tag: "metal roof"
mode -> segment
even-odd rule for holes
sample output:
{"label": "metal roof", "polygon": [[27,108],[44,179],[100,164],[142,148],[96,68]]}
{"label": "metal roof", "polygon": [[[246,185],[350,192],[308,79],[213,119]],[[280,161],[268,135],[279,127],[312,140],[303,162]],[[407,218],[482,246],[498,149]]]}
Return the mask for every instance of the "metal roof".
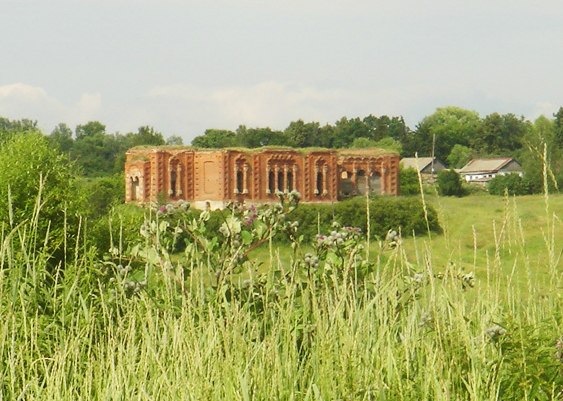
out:
{"label": "metal roof", "polygon": [[497,172],[509,163],[515,159],[512,158],[493,158],[489,159],[473,159],[464,166],[459,172],[463,174],[479,172]]}
{"label": "metal roof", "polygon": [[[422,170],[432,163],[432,157],[419,157],[417,158],[405,158],[401,159],[400,164],[401,164],[403,168],[413,168],[416,170]],[[434,161],[436,164],[436,157]]]}

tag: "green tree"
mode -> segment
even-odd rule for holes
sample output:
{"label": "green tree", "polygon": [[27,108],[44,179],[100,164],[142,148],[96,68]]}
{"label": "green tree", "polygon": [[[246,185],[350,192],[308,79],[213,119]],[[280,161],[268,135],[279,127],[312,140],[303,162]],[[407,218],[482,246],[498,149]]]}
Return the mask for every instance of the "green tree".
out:
{"label": "green tree", "polygon": [[91,135],[83,135],[76,139],[71,152],[72,159],[76,161],[77,165],[81,168],[84,175],[89,177],[104,176],[111,175],[117,170],[122,170],[122,166],[117,165],[116,161],[122,156],[127,148],[127,143],[122,136],[110,135],[103,132],[98,132]]}
{"label": "green tree", "polygon": [[402,147],[400,142],[390,137],[385,137],[377,141],[363,137],[355,138],[351,146],[353,148],[378,148],[396,152],[401,154]]}
{"label": "green tree", "polygon": [[59,123],[52,131],[48,138],[50,143],[52,144],[63,153],[67,153],[70,152],[74,144],[73,135],[72,130],[64,123]]}
{"label": "green tree", "polygon": [[399,171],[400,195],[415,195],[420,194],[420,186],[417,172],[414,168],[410,167],[405,169],[401,167]]}
{"label": "green tree", "polygon": [[463,145],[455,144],[447,158],[447,161],[450,166],[454,168],[461,168],[469,162],[472,158],[473,150],[469,147]]}
{"label": "green tree", "polygon": [[183,138],[180,136],[176,135],[172,135],[166,139],[166,145],[181,146],[183,145]]}
{"label": "green tree", "polygon": [[122,173],[105,177],[83,178],[78,181],[78,190],[84,197],[88,206],[84,213],[88,217],[96,219],[106,215],[110,210],[114,206],[124,203],[125,193],[124,178]]}
{"label": "green tree", "polygon": [[534,121],[533,125],[524,138],[525,147],[519,152],[517,156],[522,165],[524,172],[524,178],[529,184],[532,193],[538,193],[544,191],[543,178],[544,164],[547,164],[549,190],[552,191],[556,189],[563,180],[561,176],[563,171],[563,153],[561,149],[555,145],[556,136],[555,131],[555,122],[544,116],[540,116]]}
{"label": "green tree", "polygon": [[351,146],[355,139],[360,138],[366,138],[370,139],[370,127],[363,122],[360,118],[354,118],[350,119],[343,117],[334,124],[334,139],[333,146],[336,148],[347,148]]}
{"label": "green tree", "polygon": [[288,127],[284,131],[284,135],[286,139],[286,144],[295,147],[308,147],[319,146],[319,139],[321,131],[319,123],[317,122],[304,123],[303,120],[297,120],[290,123]]}
{"label": "green tree", "polygon": [[376,142],[368,138],[364,137],[359,137],[361,138],[355,138],[351,145],[352,148],[359,148],[357,149],[365,148],[369,148],[376,147]]}
{"label": "green tree", "polygon": [[554,115],[555,118],[554,123],[554,140],[555,146],[556,146],[561,149],[563,148],[563,107],[560,107],[558,111]]}
{"label": "green tree", "polygon": [[497,113],[492,113],[484,118],[482,124],[481,129],[475,132],[471,142],[473,148],[478,152],[482,154],[497,155],[512,155],[515,150],[520,149],[523,145],[523,140],[531,125],[522,117],[517,117],[512,113],[501,115]]}
{"label": "green tree", "polygon": [[440,195],[447,196],[455,196],[460,197],[466,194],[462,182],[462,178],[457,172],[452,169],[448,170],[443,170],[438,173],[437,180],[437,185],[438,191]]}
{"label": "green tree", "polygon": [[268,127],[264,128],[248,128],[245,126],[239,126],[236,132],[238,145],[248,148],[256,148],[266,146],[270,146],[287,145],[286,139],[282,131],[275,131]]}
{"label": "green tree", "polygon": [[106,130],[106,126],[98,121],[91,121],[87,123],[82,125],[77,125],[75,129],[75,134],[77,140],[81,139],[85,137],[89,137],[101,134],[105,134]]}
{"label": "green tree", "polygon": [[481,128],[481,120],[477,112],[464,109],[457,107],[449,106],[451,107],[438,108],[432,115],[425,117],[417,127],[415,146],[419,155],[431,155],[434,142],[434,155],[440,159],[446,160],[451,151],[456,144],[470,146],[470,140]]}
{"label": "green tree", "polygon": [[196,147],[205,148],[213,148],[217,149],[237,146],[237,138],[234,132],[227,130],[211,129],[207,129],[203,135],[197,136],[191,141],[191,144]]}
{"label": "green tree", "polygon": [[73,220],[79,210],[81,199],[80,195],[75,189],[76,170],[66,157],[58,152],[56,148],[50,145],[46,137],[37,132],[24,132],[16,136],[4,145],[0,154],[0,222],[9,227],[14,227],[25,220],[31,220],[37,207],[41,204],[37,227],[37,245],[43,243],[49,231],[49,241],[47,245],[52,249],[59,249],[65,238],[65,219],[71,227]]}
{"label": "green tree", "polygon": [[375,142],[375,147],[396,152],[400,154],[402,153],[402,146],[401,142],[391,137],[385,137],[385,138],[379,140],[379,141]]}
{"label": "green tree", "polygon": [[17,120],[11,120],[6,118],[0,117],[0,146],[11,139],[14,135],[19,134],[26,132],[38,132],[37,122],[32,120],[27,119]]}
{"label": "green tree", "polygon": [[319,135],[316,146],[327,148],[334,148],[335,132],[334,128],[331,124],[326,124],[320,128]]}
{"label": "green tree", "polygon": [[408,129],[402,117],[389,117],[385,115],[377,117],[370,114],[361,121],[368,127],[369,133],[369,138],[375,141],[379,141],[388,137],[398,140],[403,136]]}
{"label": "green tree", "polygon": [[524,195],[529,194],[531,190],[527,181],[523,179],[524,178],[517,174],[508,174],[506,175],[499,175],[495,177],[488,183],[487,188],[489,192],[494,195],[504,195],[505,191],[510,195]]}
{"label": "green tree", "polygon": [[129,148],[142,145],[147,145],[160,146],[165,144],[165,141],[163,135],[152,127],[148,126],[142,126],[134,133],[130,133],[126,134],[125,139],[127,143],[125,148]]}

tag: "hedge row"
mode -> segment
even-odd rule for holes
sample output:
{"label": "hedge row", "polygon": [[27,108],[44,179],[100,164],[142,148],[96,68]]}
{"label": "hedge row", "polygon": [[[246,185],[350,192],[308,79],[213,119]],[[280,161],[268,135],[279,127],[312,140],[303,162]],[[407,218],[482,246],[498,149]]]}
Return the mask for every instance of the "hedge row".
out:
{"label": "hedge row", "polygon": [[[417,198],[387,197],[379,197],[369,200],[370,228],[370,236],[384,238],[389,230],[401,231],[403,236],[409,236],[413,234],[422,234],[427,233],[428,229],[421,200]],[[367,230],[367,216],[366,199],[360,197],[332,204],[302,204],[287,217],[300,223],[300,231],[306,240],[311,240],[319,233],[331,232],[333,220],[345,226],[360,227],[365,234]],[[431,206],[427,205],[428,225],[432,232],[442,232],[438,221],[437,212]]]}

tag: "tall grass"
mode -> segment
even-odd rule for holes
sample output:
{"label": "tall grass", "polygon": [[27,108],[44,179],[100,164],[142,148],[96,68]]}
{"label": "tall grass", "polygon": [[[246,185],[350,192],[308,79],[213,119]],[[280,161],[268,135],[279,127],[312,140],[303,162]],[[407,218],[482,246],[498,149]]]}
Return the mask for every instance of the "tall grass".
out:
{"label": "tall grass", "polygon": [[[561,244],[555,240],[562,227],[558,216],[546,207],[550,222],[545,231],[545,250],[549,255],[549,266],[538,266],[526,257],[526,234],[518,217],[517,201],[508,201],[502,226],[495,225],[495,251],[486,264],[486,277],[476,277],[453,266],[445,271],[432,265],[432,245],[424,238],[417,239],[418,258],[409,258],[401,242],[376,261],[364,278],[358,279],[361,259],[344,260],[345,270],[316,279],[311,275],[300,276],[300,261],[281,262],[271,249],[269,273],[253,279],[248,286],[238,286],[233,278],[220,288],[212,288],[197,272],[213,269],[205,259],[184,260],[170,270],[186,274],[181,284],[163,271],[163,260],[147,258],[139,270],[149,272],[146,286],[137,292],[111,279],[111,261],[98,259],[87,245],[87,230],[67,233],[83,237],[64,264],[53,265],[44,240],[34,236],[34,221],[2,229],[0,260],[0,400],[384,400],[559,400],[563,395],[563,348],[562,311]],[[528,286],[516,286],[501,267],[499,255],[506,247],[518,255],[512,268],[527,270]],[[549,271],[549,280],[542,280],[544,270]]]}

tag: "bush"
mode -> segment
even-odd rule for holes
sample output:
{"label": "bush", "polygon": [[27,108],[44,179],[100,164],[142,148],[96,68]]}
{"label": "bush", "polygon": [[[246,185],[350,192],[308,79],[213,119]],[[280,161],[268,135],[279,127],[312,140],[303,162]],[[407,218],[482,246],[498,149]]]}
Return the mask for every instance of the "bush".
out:
{"label": "bush", "polygon": [[51,251],[57,251],[72,236],[67,231],[77,217],[81,199],[75,185],[76,181],[75,170],[73,166],[66,157],[50,146],[46,138],[38,132],[17,133],[1,147],[0,158],[0,223],[13,227],[25,221],[32,221],[38,215],[34,214],[40,209],[39,215],[35,229],[35,245],[43,246],[47,233],[49,239],[47,245]]}
{"label": "bush", "polygon": [[145,214],[149,211],[134,204],[122,204],[113,208],[105,215],[91,223],[88,232],[88,236],[87,240],[96,247],[97,251],[101,254],[109,251],[111,245],[126,248],[141,241],[140,228],[143,224],[145,220]]}
{"label": "bush", "polygon": [[400,168],[399,174],[400,192],[401,195],[416,195],[420,194],[420,188],[417,171],[412,167],[410,168]]}
{"label": "bush", "polygon": [[[366,200],[362,196],[352,199],[329,205],[323,204],[302,204],[288,216],[289,219],[298,221],[300,225],[299,232],[308,241],[312,240],[319,232],[324,233],[332,231],[331,225],[334,220],[344,226],[359,227],[364,234],[367,230]],[[385,237],[389,229],[400,230],[406,236],[414,234],[425,234],[427,229],[422,202],[417,198],[378,197],[369,202],[370,218],[370,236],[375,237]],[[436,210],[427,205],[430,230],[434,232],[441,232]]]}
{"label": "bush", "polygon": [[452,169],[448,170],[443,170],[438,173],[437,181],[438,191],[440,195],[447,196],[455,196],[460,197],[465,195],[465,191],[463,186],[463,182],[461,176],[457,172]]}
{"label": "bush", "polygon": [[125,198],[124,179],[123,174],[117,174],[112,176],[92,178],[85,178],[79,181],[80,192],[84,195],[88,207],[84,213],[91,217],[97,218],[107,214],[112,207],[123,203]]}
{"label": "bush", "polygon": [[497,195],[504,195],[506,191],[510,195],[525,195],[531,193],[531,189],[528,182],[524,178],[517,174],[509,174],[507,175],[499,175],[495,177],[489,182],[488,186],[488,190],[490,194]]}

